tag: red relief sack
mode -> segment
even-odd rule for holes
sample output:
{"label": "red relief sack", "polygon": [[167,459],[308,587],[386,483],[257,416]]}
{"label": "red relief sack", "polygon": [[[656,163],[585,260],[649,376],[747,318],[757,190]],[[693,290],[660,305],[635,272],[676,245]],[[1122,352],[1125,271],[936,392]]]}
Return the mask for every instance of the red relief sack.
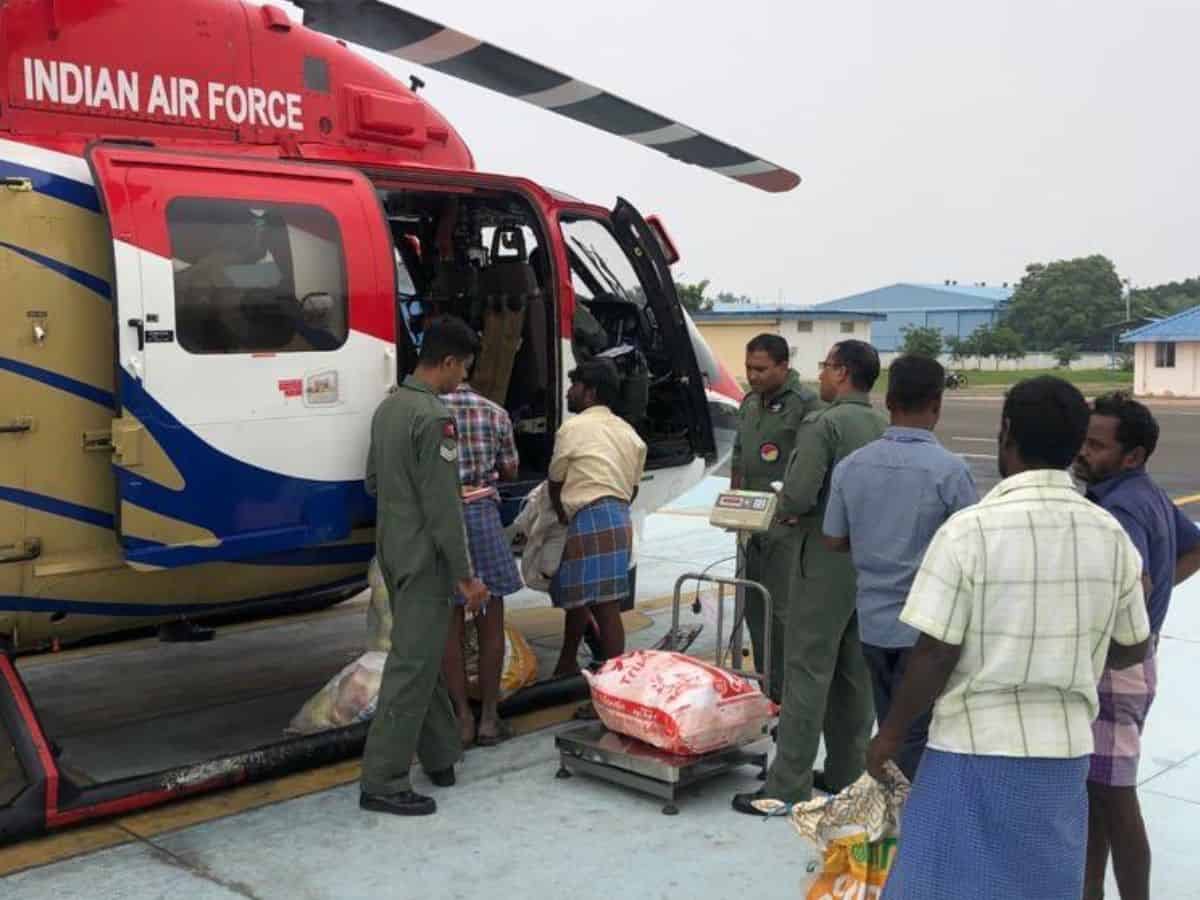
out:
{"label": "red relief sack", "polygon": [[627,735],[674,754],[696,755],[720,749],[760,735],[767,720],[777,713],[777,706],[764,696],[756,684],[687,655],[666,651],[638,650],[607,661],[596,674],[583,672],[590,686],[593,704],[603,724],[611,731]]}

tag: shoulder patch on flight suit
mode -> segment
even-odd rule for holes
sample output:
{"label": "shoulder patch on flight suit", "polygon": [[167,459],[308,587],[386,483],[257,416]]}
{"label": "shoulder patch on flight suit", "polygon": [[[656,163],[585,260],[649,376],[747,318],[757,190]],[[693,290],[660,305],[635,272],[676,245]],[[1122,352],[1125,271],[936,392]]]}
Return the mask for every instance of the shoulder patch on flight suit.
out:
{"label": "shoulder patch on flight suit", "polygon": [[456,427],[453,420],[448,420],[444,423],[443,430],[443,434],[445,438],[453,439],[457,439]]}
{"label": "shoulder patch on flight suit", "polygon": [[447,440],[443,440],[440,445],[439,449],[439,453],[443,460],[447,462],[455,462],[458,457],[457,441]]}
{"label": "shoulder patch on flight suit", "polygon": [[770,403],[767,407],[768,411],[773,413],[777,413],[783,410],[785,404],[781,398]]}
{"label": "shoulder patch on flight suit", "polygon": [[772,463],[777,461],[780,456],[780,448],[776,443],[770,442],[766,442],[760,445],[759,452],[760,458],[763,462]]}

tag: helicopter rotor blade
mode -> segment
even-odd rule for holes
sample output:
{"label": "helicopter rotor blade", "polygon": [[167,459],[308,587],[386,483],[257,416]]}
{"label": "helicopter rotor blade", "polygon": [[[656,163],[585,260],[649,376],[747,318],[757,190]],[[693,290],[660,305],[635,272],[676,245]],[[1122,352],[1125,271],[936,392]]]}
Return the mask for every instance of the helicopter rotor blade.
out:
{"label": "helicopter rotor blade", "polygon": [[768,192],[783,192],[793,189],[801,180],[795,173],[605,91],[483,41],[378,0],[292,0],[305,14],[305,27],[415,63],[529,103],[649,147],[682,162],[697,165]]}

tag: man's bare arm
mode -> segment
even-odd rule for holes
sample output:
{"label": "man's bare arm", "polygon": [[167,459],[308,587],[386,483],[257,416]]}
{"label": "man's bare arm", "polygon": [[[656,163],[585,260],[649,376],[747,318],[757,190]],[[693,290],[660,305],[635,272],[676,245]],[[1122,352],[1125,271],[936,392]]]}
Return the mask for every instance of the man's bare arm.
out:
{"label": "man's bare arm", "polygon": [[1174,585],[1178,585],[1189,578],[1200,570],[1200,544],[1177,559],[1174,574]]}
{"label": "man's bare arm", "polygon": [[564,483],[548,480],[548,490],[551,503],[558,517],[559,521],[563,524],[568,524],[568,517],[562,502],[562,492]]}

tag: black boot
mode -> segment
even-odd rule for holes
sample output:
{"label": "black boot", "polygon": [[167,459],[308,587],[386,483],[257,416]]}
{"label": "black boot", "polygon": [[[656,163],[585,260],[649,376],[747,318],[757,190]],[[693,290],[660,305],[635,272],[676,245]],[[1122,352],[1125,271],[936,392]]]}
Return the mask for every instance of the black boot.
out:
{"label": "black boot", "polygon": [[417,816],[430,815],[436,813],[436,802],[432,798],[418,794],[410,790],[387,795],[360,793],[360,809],[406,816]]}

